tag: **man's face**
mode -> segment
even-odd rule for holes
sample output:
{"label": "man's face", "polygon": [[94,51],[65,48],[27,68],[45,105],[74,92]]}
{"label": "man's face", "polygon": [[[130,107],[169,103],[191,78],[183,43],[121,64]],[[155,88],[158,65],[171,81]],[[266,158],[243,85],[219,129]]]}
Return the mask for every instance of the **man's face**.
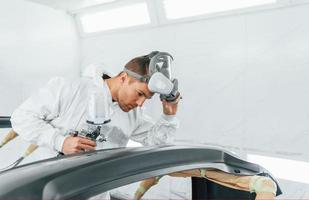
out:
{"label": "man's face", "polygon": [[146,99],[150,99],[153,95],[153,93],[148,89],[148,85],[133,78],[128,76],[127,75],[122,83],[120,88],[118,92],[118,103],[121,109],[125,112],[127,112],[137,107],[137,106],[141,107],[144,103]]}

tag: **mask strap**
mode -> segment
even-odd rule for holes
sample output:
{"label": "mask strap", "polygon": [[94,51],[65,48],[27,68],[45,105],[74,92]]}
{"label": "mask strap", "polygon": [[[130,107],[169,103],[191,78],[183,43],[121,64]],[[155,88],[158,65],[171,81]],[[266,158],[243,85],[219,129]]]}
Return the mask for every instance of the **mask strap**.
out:
{"label": "mask strap", "polygon": [[132,71],[127,69],[128,68],[124,68],[123,72],[124,71],[125,72],[130,76],[142,82],[148,83],[149,79],[150,78],[141,75]]}

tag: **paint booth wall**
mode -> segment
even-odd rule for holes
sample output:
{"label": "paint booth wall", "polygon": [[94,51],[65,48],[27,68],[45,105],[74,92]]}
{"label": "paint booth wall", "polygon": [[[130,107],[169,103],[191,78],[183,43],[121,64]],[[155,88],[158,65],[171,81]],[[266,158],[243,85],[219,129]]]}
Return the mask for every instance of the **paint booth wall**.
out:
{"label": "paint booth wall", "polygon": [[80,47],[79,40],[73,18],[63,11],[59,11],[48,7],[22,0],[8,0],[0,2],[0,97],[0,116],[6,115],[10,115],[15,108],[36,89],[47,82],[49,78],[60,75],[63,76],[79,76],[79,65]]}
{"label": "paint booth wall", "polygon": [[[122,69],[125,63],[132,57],[148,53],[152,50],[168,51],[176,58],[173,64],[174,74],[179,80],[183,99],[180,104],[178,117],[181,121],[181,126],[176,140],[202,143],[223,145],[240,152],[255,152],[282,157],[290,157],[294,159],[309,160],[308,144],[309,140],[309,36],[309,4],[292,7],[268,10],[240,15],[228,16],[156,28],[111,33],[82,39],[82,63],[103,62],[107,69],[116,72]],[[158,115],[161,109],[159,103],[155,103],[153,110]]]}

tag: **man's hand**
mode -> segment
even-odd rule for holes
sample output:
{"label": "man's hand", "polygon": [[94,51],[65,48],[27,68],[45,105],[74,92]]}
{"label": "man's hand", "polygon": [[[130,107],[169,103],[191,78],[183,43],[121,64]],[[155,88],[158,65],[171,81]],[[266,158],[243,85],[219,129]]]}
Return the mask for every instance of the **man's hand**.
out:
{"label": "man's hand", "polygon": [[163,109],[163,113],[166,115],[175,115],[177,113],[178,103],[181,97],[179,93],[178,92],[177,99],[175,101],[171,102],[169,102],[163,99],[162,101]]}
{"label": "man's hand", "polygon": [[94,150],[95,150],[96,144],[94,141],[81,137],[68,136],[64,141],[62,148],[62,153],[67,154],[71,154],[85,151]]}

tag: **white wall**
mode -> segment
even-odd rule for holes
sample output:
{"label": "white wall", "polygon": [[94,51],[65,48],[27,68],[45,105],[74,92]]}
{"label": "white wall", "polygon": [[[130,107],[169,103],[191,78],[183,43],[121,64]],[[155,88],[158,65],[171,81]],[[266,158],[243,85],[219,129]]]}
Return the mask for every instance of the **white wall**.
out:
{"label": "white wall", "polygon": [[27,97],[42,84],[45,84],[49,78],[56,75],[67,76],[79,76],[79,67],[80,48],[79,39],[74,22],[72,17],[67,14],[63,11],[59,11],[48,7],[22,0],[2,0],[0,3],[0,98],[0,116],[7,115],[11,115],[11,112]]}
{"label": "white wall", "polygon": [[119,71],[130,58],[156,50],[168,51],[175,57],[174,68],[175,76],[179,78],[183,100],[180,104],[179,117],[182,123],[177,139],[186,141],[225,145],[235,150],[256,152],[270,154],[281,157],[289,157],[294,159],[309,160],[309,153],[307,145],[309,141],[309,42],[309,23],[309,4],[305,5],[278,9],[235,16],[229,16],[188,23],[155,28],[148,30],[127,31],[86,38],[82,39],[82,63],[104,62],[109,70]]}

